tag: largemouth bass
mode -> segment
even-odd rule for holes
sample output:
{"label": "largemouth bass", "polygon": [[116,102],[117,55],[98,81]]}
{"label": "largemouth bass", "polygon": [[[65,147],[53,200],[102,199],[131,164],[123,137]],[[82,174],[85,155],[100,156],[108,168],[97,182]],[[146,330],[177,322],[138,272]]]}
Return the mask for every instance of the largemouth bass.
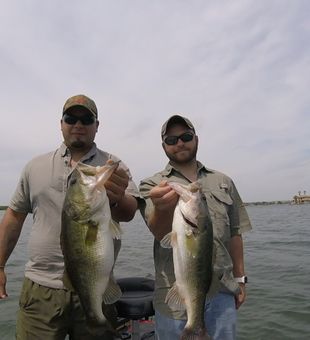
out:
{"label": "largemouth bass", "polygon": [[97,335],[113,329],[103,312],[103,305],[111,304],[118,300],[122,294],[113,277],[113,268],[117,251],[114,248],[114,239],[120,239],[121,231],[118,224],[112,220],[109,202],[104,185],[107,180],[118,166],[118,162],[112,162],[101,167],[95,167],[79,163],[73,172],[65,198],[62,215],[61,245],[64,257],[65,268],[64,281],[65,286],[72,288],[77,292],[87,319],[87,324],[90,332]]}
{"label": "largemouth bass", "polygon": [[166,303],[173,308],[186,309],[187,315],[187,321],[180,339],[209,339],[205,325],[204,318],[205,301],[212,281],[213,233],[212,223],[206,202],[201,192],[198,182],[192,183],[187,186],[173,182],[167,182],[179,195],[179,200],[175,209],[173,218],[172,231],[163,238],[160,246],[173,248],[173,255],[174,269],[176,281],[166,296]]}

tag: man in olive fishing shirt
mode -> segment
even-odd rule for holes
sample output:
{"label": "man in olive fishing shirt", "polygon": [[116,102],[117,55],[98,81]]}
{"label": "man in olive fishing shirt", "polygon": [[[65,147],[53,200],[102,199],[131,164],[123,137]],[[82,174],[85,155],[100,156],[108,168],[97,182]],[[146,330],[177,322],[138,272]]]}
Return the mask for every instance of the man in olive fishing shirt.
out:
{"label": "man in olive fishing shirt", "polygon": [[[0,225],[0,299],[7,298],[6,285],[5,265],[17,242],[28,212],[33,214],[33,224],[28,247],[29,259],[26,265],[24,281],[20,298],[20,309],[18,313],[16,334],[18,339],[22,340],[45,339],[65,339],[68,333],[71,339],[113,339],[110,332],[100,336],[92,336],[86,326],[84,314],[77,294],[65,286],[63,281],[64,267],[64,261],[60,243],[61,221],[62,208],[70,177],[78,162],[94,166],[104,165],[109,159],[120,161],[117,157],[99,149],[94,142],[99,124],[97,107],[94,101],[85,95],[76,95],[68,99],[63,107],[60,125],[64,141],[57,150],[34,158],[25,166],[15,192]],[[124,163],[120,162],[118,167],[106,183],[105,186],[110,205],[112,218],[115,222],[130,221],[133,217],[137,208],[137,201],[135,197],[139,196],[137,188],[133,181],[129,170]]]}
{"label": "man in olive fishing shirt", "polygon": [[154,236],[155,290],[154,300],[156,333],[159,340],[179,339],[186,322],[186,312],[182,309],[175,306],[168,305],[165,301],[169,289],[173,286],[175,279],[172,249],[161,247],[160,242],[165,235],[171,232],[174,212],[179,197],[167,182],[172,181],[187,185],[198,180],[201,184],[202,192],[207,204],[213,227],[213,231],[215,254],[213,266],[214,295],[206,300],[204,317],[206,329],[213,340],[232,340],[236,338],[236,330],[237,310],[245,300],[246,296],[245,285],[247,281],[244,264],[242,233],[251,229],[250,219],[232,180],[224,174],[206,167],[196,159],[198,144],[198,137],[190,120],[179,115],[174,115],[165,122],[161,129],[162,146],[169,160],[166,168],[149,178],[142,180],[140,184],[140,194],[144,197],[145,201],[141,208],[141,212],[150,230]]}

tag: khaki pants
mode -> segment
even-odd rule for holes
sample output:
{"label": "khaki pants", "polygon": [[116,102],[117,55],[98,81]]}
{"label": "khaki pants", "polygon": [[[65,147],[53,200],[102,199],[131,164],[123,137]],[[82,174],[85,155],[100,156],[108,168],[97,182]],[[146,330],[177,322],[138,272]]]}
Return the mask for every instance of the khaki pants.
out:
{"label": "khaki pants", "polygon": [[[16,340],[64,340],[68,334],[70,339],[75,340],[109,340],[114,338],[111,332],[107,332],[99,337],[91,335],[87,330],[86,325],[85,316],[76,293],[61,289],[54,289],[42,286],[26,278],[25,277],[20,298],[20,308],[17,319],[16,336]],[[109,307],[109,321],[110,317],[116,321],[116,313],[113,306]]]}

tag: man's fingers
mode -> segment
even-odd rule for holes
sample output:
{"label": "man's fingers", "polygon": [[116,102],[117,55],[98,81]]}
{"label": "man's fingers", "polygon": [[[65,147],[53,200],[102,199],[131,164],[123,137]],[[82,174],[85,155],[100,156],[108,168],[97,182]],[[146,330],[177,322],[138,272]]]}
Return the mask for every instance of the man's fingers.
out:
{"label": "man's fingers", "polygon": [[158,186],[161,187],[165,187],[167,184],[167,180],[162,180],[159,184]]}

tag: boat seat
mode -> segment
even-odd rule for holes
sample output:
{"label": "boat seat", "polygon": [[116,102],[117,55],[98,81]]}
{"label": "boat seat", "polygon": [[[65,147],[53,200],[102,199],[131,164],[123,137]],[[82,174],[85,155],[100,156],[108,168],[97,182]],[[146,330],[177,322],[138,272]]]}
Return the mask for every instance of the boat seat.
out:
{"label": "boat seat", "polygon": [[121,278],[117,280],[123,294],[121,298],[116,302],[116,307],[119,317],[128,318],[126,319],[132,320],[147,319],[155,314],[153,307],[154,281],[153,279],[141,277],[129,277],[127,278]]}

